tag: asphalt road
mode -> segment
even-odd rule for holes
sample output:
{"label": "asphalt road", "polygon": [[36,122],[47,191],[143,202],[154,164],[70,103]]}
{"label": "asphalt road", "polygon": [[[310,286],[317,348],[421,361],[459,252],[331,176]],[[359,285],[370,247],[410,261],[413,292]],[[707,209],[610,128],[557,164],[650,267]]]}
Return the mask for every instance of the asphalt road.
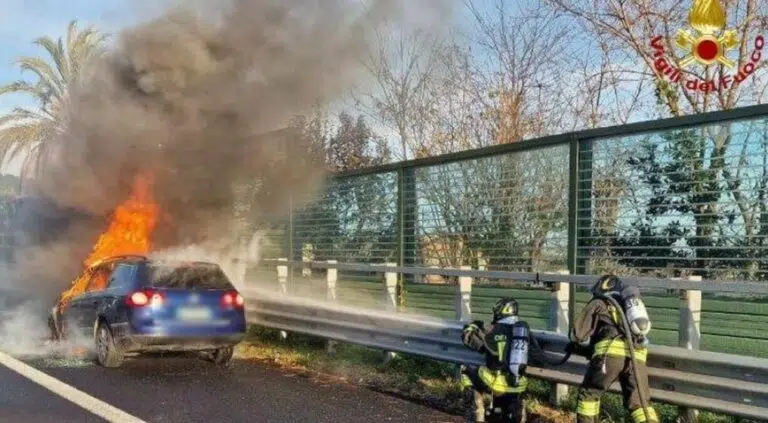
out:
{"label": "asphalt road", "polygon": [[[106,369],[84,361],[45,359],[23,360],[28,364],[61,381],[144,421],[169,423],[222,422],[418,422],[422,423],[461,422],[461,417],[445,414],[424,406],[361,388],[336,384],[323,384],[306,378],[245,362],[236,362],[233,368],[221,369],[200,360],[184,358],[143,358],[128,361],[119,369]],[[0,423],[83,422],[100,422],[105,421],[10,370],[0,366]]]}
{"label": "asphalt road", "polygon": [[56,395],[4,366],[0,366],[0,417],[0,423],[38,423],[71,422],[97,423],[105,421],[74,404]]}

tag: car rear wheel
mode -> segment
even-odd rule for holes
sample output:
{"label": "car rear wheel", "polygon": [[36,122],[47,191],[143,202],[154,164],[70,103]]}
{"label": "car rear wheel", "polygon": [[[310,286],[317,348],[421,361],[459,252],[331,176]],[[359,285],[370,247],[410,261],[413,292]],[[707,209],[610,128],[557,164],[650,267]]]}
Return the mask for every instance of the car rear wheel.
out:
{"label": "car rear wheel", "polygon": [[217,365],[223,366],[227,366],[231,364],[233,358],[234,352],[234,347],[229,346],[217,349],[210,353],[209,360]]}
{"label": "car rear wheel", "polygon": [[109,326],[105,322],[100,322],[97,328],[95,341],[97,353],[97,360],[100,365],[104,367],[113,368],[119,367],[122,365],[124,358],[124,354],[116,345]]}

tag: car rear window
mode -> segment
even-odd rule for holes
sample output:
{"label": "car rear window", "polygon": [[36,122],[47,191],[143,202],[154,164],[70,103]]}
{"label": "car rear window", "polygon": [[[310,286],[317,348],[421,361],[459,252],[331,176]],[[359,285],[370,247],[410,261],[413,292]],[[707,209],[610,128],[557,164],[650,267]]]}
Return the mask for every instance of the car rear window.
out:
{"label": "car rear window", "polygon": [[157,265],[151,265],[149,268],[149,286],[156,288],[200,289],[234,289],[234,287],[220,267],[212,266],[207,266],[185,265],[179,266]]}

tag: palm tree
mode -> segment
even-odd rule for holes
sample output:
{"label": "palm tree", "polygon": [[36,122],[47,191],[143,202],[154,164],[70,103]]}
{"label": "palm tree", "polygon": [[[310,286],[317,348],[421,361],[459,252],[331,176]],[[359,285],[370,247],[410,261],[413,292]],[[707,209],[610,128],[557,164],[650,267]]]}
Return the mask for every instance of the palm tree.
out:
{"label": "palm tree", "polygon": [[22,178],[33,169],[36,173],[40,168],[40,160],[44,157],[52,137],[61,132],[65,126],[64,109],[68,99],[68,88],[77,78],[88,58],[99,50],[106,37],[90,26],[82,31],[78,30],[76,19],[69,22],[66,40],[61,37],[55,40],[48,36],[35,39],[34,44],[44,49],[49,57],[21,57],[16,62],[22,73],[28,71],[33,73],[38,81],[32,82],[22,79],[0,87],[0,95],[12,93],[29,95],[38,105],[34,108],[18,107],[4,115],[0,115],[0,163],[13,159],[26,151],[27,155],[22,166]]}

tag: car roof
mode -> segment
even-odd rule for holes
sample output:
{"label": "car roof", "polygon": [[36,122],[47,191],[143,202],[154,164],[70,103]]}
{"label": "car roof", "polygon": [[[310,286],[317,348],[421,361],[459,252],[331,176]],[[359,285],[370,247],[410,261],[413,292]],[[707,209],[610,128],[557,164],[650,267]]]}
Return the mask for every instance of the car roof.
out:
{"label": "car roof", "polygon": [[124,262],[128,261],[135,262],[139,262],[148,261],[148,256],[140,255],[136,255],[119,255],[107,257],[96,261],[90,266],[91,268],[96,267],[103,264],[114,262]]}
{"label": "car roof", "polygon": [[217,263],[205,261],[171,260],[155,259],[151,259],[147,256],[143,255],[132,255],[121,255],[108,257],[97,261],[90,266],[90,269],[107,263],[118,262],[136,262],[151,263],[152,265],[176,267],[207,267],[216,268],[220,267]]}
{"label": "car roof", "polygon": [[158,267],[197,267],[220,268],[219,264],[211,261],[191,260],[175,260],[151,259],[145,255],[137,254],[124,254],[126,255],[113,256],[104,258],[93,263],[89,268],[90,269],[109,263],[113,263],[117,262],[122,263],[148,263],[151,265]]}
{"label": "car roof", "polygon": [[220,268],[219,264],[213,262],[201,261],[174,260],[156,260],[150,260],[151,265],[161,267],[159,266],[176,267],[199,267]]}

